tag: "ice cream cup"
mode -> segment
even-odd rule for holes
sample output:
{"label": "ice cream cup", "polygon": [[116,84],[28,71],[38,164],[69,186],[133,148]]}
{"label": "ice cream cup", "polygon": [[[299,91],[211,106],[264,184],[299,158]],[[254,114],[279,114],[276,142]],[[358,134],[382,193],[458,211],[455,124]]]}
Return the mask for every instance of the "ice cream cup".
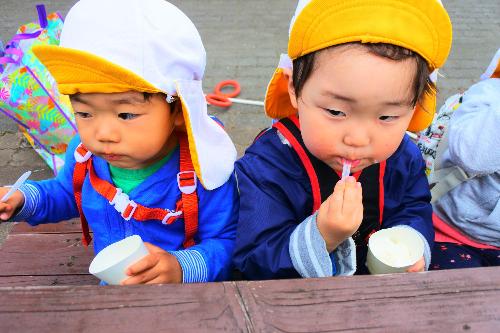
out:
{"label": "ice cream cup", "polygon": [[402,227],[394,227],[381,230],[371,235],[368,244],[368,251],[366,264],[371,274],[376,274],[397,273],[404,272],[421,258],[424,252],[424,242],[416,231],[410,228]]}
{"label": "ice cream cup", "polygon": [[137,262],[149,253],[140,236],[134,235],[109,245],[98,253],[89,266],[89,272],[93,275],[107,283],[113,285],[117,285],[130,276],[125,273],[129,266]]}

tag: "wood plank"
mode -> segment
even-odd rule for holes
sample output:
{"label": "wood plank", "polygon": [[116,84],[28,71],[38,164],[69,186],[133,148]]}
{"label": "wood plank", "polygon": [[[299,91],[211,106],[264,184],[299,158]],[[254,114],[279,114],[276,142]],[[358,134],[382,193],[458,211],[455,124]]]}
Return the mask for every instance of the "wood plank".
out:
{"label": "wood plank", "polygon": [[243,309],[238,300],[238,290],[233,282],[220,283],[173,285],[148,285],[123,287],[119,286],[95,287],[86,286],[80,287],[0,288],[0,332],[156,332],[171,332],[250,332]]}
{"label": "wood plank", "polygon": [[10,234],[0,249],[0,276],[39,275],[48,275],[88,274],[88,267],[94,255],[92,246],[86,249],[81,243],[81,238],[79,234],[35,234]]}
{"label": "wood plank", "polygon": [[18,287],[41,286],[64,286],[73,285],[71,286],[95,285],[99,285],[99,280],[92,275],[88,274],[74,274],[72,275],[28,275],[6,276],[0,276],[0,287]]}
{"label": "wood plank", "polygon": [[334,331],[351,332],[401,332],[409,330],[413,332],[455,332],[462,331],[483,332],[497,332],[500,325],[500,267],[475,269],[462,269],[421,273],[372,276],[340,277],[335,278],[247,282],[236,282],[256,332],[330,332]]}
{"label": "wood plank", "polygon": [[36,226],[32,226],[25,222],[19,222],[15,224],[10,233],[10,234],[29,233],[81,233],[81,225],[79,219],[71,219],[73,220],[58,222],[60,223],[53,223],[43,224]]}

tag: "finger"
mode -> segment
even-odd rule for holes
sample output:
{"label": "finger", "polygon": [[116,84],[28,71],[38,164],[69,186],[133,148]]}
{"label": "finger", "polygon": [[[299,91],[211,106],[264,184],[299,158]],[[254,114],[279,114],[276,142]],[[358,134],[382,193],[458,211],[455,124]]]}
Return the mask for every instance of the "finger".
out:
{"label": "finger", "polygon": [[159,247],[151,243],[147,242],[144,243],[146,247],[150,253],[155,253],[166,252],[166,251]]}
{"label": "finger", "polygon": [[147,283],[152,280],[156,279],[158,277],[158,273],[153,269],[151,269],[136,275],[135,275],[123,281],[122,281],[121,285],[130,285],[143,284]]}
{"label": "finger", "polygon": [[12,206],[9,204],[4,203],[0,203],[0,219],[4,220],[4,221],[9,219],[12,215]]}
{"label": "finger", "polygon": [[357,221],[360,225],[363,219],[364,213],[364,207],[362,203],[358,206],[358,208],[355,213],[355,221]]}
{"label": "finger", "polygon": [[342,206],[344,191],[346,185],[344,180],[339,180],[336,184],[334,188],[334,190],[331,196],[330,195],[329,205],[332,207],[329,209],[340,209]]}
{"label": "finger", "polygon": [[421,257],[421,259],[407,269],[407,272],[421,272],[425,270],[425,261],[424,257]]}
{"label": "finger", "polygon": [[160,271],[154,267],[152,267],[133,276],[122,282],[123,285],[138,284],[143,284],[158,277],[160,273]]}
{"label": "finger", "polygon": [[154,255],[150,254],[140,260],[127,268],[126,274],[131,276],[136,275],[150,269],[156,265],[158,261],[158,258]]}
{"label": "finger", "polygon": [[167,280],[163,277],[159,275],[155,278],[145,283],[146,284],[159,284],[172,283],[172,281]]}
{"label": "finger", "polygon": [[351,176],[349,176],[346,181],[343,199],[342,212],[344,214],[353,214],[356,209],[359,205],[359,193],[360,189],[357,184],[355,178]]}

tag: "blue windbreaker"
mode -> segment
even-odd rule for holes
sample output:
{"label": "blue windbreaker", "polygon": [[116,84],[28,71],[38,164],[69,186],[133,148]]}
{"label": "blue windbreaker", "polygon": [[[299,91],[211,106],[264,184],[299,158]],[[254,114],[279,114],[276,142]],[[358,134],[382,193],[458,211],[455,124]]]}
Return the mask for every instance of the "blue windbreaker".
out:
{"label": "blue windbreaker", "polygon": [[[197,191],[199,202],[198,231],[195,237],[196,245],[184,250],[182,246],[184,238],[184,220],[180,218],[170,225],[163,225],[159,220],[142,221],[124,220],[118,211],[103,197],[93,189],[87,173],[82,190],[82,209],[93,233],[94,249],[97,254],[105,247],[130,235],[140,235],[142,239],[164,249],[175,255],[182,267],[184,282],[199,282],[224,280],[229,278],[230,272],[231,255],[233,251],[238,211],[238,200],[234,175],[222,186],[209,192],[198,182]],[[21,189],[26,198],[24,206],[16,216],[15,220],[25,220],[32,225],[55,222],[78,217],[78,213],[73,192],[73,172],[75,164],[74,151],[80,140],[78,135],[71,141],[66,154],[65,166],[56,178],[40,181],[28,181]],[[166,164],[129,193],[130,199],[147,207],[175,210],[176,203],[181,195],[178,188],[176,175],[179,171],[179,151],[178,147]],[[93,166],[98,177],[113,184],[107,161],[93,155]]]}
{"label": "blue windbreaker", "polygon": [[[327,276],[337,275],[343,272],[341,258],[349,255],[332,253],[323,255],[321,251],[325,252],[324,241],[319,234],[315,221],[315,213],[311,217],[312,203],[312,191],[308,176],[297,154],[277,132],[276,128],[271,128],[259,138],[246,150],[245,154],[236,164],[236,171],[240,196],[240,209],[235,254],[233,260],[235,267],[248,279],[267,279]],[[385,191],[382,228],[386,228],[403,225],[418,231],[425,244],[425,259],[427,268],[430,262],[430,247],[433,243],[434,233],[432,224],[429,186],[424,169],[424,162],[418,148],[406,135],[397,151],[387,160],[383,182]],[[357,272],[365,272],[366,243],[356,248]],[[290,241],[295,231],[304,235],[294,237],[299,239],[294,246]],[[312,269],[306,268],[308,260],[311,264]]]}

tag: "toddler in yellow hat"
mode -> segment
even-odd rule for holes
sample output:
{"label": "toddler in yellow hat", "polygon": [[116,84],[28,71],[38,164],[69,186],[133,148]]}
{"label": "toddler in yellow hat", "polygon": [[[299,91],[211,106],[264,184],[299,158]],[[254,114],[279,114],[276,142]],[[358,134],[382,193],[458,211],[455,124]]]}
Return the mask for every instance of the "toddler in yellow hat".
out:
{"label": "toddler in yellow hat", "polygon": [[[59,46],[39,46],[33,51],[55,78],[61,93],[70,95],[79,133],[69,146],[64,168],[56,178],[40,182],[29,181],[6,202],[0,204],[0,219],[26,220],[33,225],[81,217],[85,245],[89,243],[92,230],[96,254],[111,244],[132,235],[139,235],[146,243],[151,254],[129,268],[123,284],[215,281],[228,278],[231,254],[234,246],[238,205],[236,186],[233,172],[236,150],[229,137],[220,125],[208,116],[201,82],[205,67],[206,55],[199,33],[188,17],[172,4],[162,0],[81,0],[68,12]],[[0,188],[1,196],[8,188]]]}
{"label": "toddler in yellow hat", "polygon": [[290,26],[288,54],[283,56],[267,90],[265,105],[267,115],[279,121],[262,133],[236,164],[236,170],[240,194],[240,210],[234,264],[248,279],[334,276],[366,273],[367,242],[371,234],[378,230],[392,227],[409,228],[419,235],[425,245],[424,255],[407,270],[413,272],[426,270],[429,265],[434,236],[431,215],[430,193],[423,160],[419,150],[404,132],[421,130],[430,124],[435,110],[436,90],[431,78],[435,76],[435,71],[444,64],[451,47],[452,29],[448,15],[439,0],[300,0]]}

